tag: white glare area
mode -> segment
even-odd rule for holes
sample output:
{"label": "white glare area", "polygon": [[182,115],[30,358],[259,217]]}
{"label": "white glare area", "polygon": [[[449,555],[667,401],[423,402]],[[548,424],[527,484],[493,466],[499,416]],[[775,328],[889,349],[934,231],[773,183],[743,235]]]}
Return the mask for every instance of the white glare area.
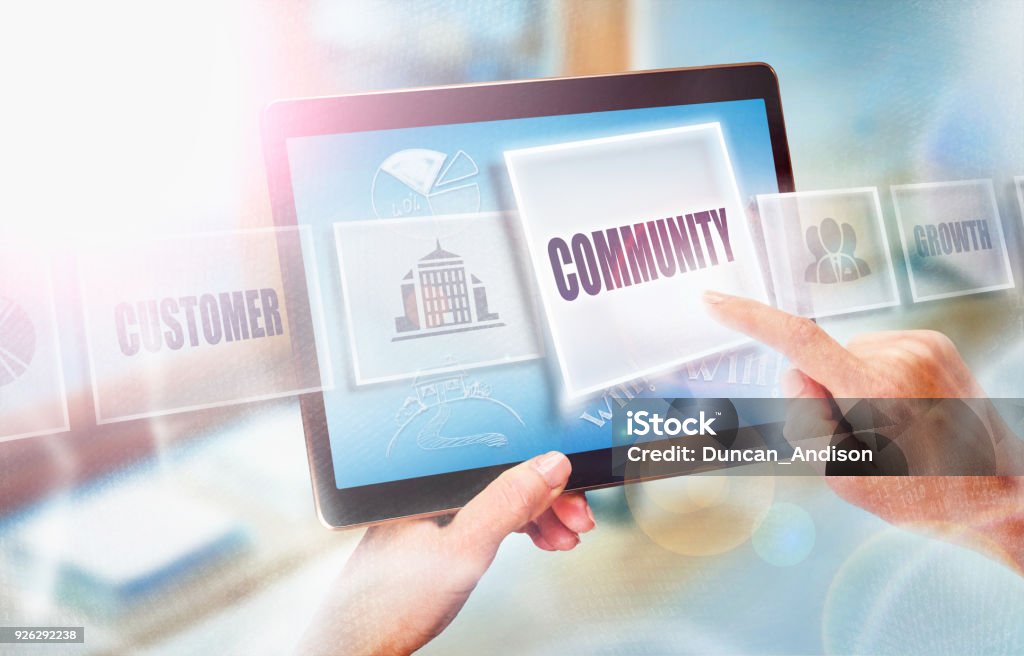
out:
{"label": "white glare area", "polygon": [[238,7],[231,1],[180,0],[171,4],[108,0],[88,2],[45,1],[5,5],[0,11],[0,76],[4,81],[4,98],[0,114],[0,172],[5,190],[0,219],[0,233],[78,243],[84,238],[131,232],[189,231],[212,221],[236,222],[239,190],[237,175],[241,141],[239,24]]}

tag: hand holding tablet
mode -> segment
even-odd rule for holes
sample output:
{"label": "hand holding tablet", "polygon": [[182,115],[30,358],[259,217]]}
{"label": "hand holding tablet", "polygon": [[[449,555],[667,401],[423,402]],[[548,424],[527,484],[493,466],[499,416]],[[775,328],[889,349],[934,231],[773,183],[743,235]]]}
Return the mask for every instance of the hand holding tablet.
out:
{"label": "hand holding tablet", "polygon": [[570,550],[579,543],[578,534],[594,529],[594,520],[582,492],[562,495],[571,470],[569,459],[557,452],[549,452],[508,469],[448,521],[422,519],[377,526],[369,529],[345,567],[330,598],[312,624],[298,652],[305,654],[336,653],[335,646],[343,646],[346,654],[410,654],[438,635],[456,616],[491,563],[502,541],[512,532],[525,532],[543,550]]}

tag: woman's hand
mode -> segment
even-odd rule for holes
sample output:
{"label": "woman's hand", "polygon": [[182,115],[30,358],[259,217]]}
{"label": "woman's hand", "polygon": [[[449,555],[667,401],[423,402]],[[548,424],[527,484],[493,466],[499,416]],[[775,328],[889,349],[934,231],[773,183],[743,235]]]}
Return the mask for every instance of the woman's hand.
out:
{"label": "woman's hand", "polygon": [[562,453],[552,452],[536,457],[506,471],[452,517],[393,522],[368,529],[334,586],[333,594],[314,621],[298,652],[304,654],[409,654],[437,636],[454,619],[493,560],[502,541],[512,532],[525,532],[539,548],[549,551],[567,551],[579,544],[579,534],[594,529],[595,522],[583,493],[562,494],[572,469],[569,460]]}
{"label": "woman's hand", "polygon": [[[912,409],[893,442],[907,459],[910,473],[996,473],[1012,475],[829,476],[829,484],[841,497],[896,525],[914,527],[972,547],[999,559],[1024,572],[1024,478],[1017,477],[1024,469],[1024,444],[1003,422],[953,344],[944,334],[927,330],[877,332],[856,336],[844,347],[813,322],[748,299],[708,291],[704,300],[709,313],[722,324],[748,335],[788,357],[794,368],[782,377],[783,393],[794,401],[786,423],[787,436],[833,436],[843,418],[834,411],[859,399],[965,399],[945,404],[953,411],[943,412],[942,404],[905,403]],[[978,418],[973,430],[964,430],[962,420],[968,411]]]}

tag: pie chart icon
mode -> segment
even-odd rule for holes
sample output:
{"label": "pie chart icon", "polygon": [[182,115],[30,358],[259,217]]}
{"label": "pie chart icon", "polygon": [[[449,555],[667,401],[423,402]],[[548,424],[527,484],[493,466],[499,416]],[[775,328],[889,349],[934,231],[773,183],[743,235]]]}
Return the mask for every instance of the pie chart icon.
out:
{"label": "pie chart icon", "polygon": [[36,346],[36,337],[34,327],[27,313],[18,305],[6,298],[0,296],[0,387],[12,383],[28,369],[34,355]]}
{"label": "pie chart icon", "polygon": [[430,149],[407,149],[396,152],[385,159],[377,169],[372,186],[372,199],[374,210],[378,218],[393,218],[467,213],[478,212],[480,205],[480,191],[476,180],[479,173],[477,165],[469,155],[460,149],[452,155]]}

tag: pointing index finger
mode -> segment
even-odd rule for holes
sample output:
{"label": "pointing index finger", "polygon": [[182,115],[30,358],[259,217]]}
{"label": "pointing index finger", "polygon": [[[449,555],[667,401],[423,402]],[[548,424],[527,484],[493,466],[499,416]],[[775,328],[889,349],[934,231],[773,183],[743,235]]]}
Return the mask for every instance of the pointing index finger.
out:
{"label": "pointing index finger", "polygon": [[811,320],[793,315],[753,300],[711,291],[704,293],[704,301],[709,314],[723,325],[743,333],[785,355],[795,367],[836,395],[842,395],[844,389],[849,389],[851,378],[859,374],[859,360]]}

